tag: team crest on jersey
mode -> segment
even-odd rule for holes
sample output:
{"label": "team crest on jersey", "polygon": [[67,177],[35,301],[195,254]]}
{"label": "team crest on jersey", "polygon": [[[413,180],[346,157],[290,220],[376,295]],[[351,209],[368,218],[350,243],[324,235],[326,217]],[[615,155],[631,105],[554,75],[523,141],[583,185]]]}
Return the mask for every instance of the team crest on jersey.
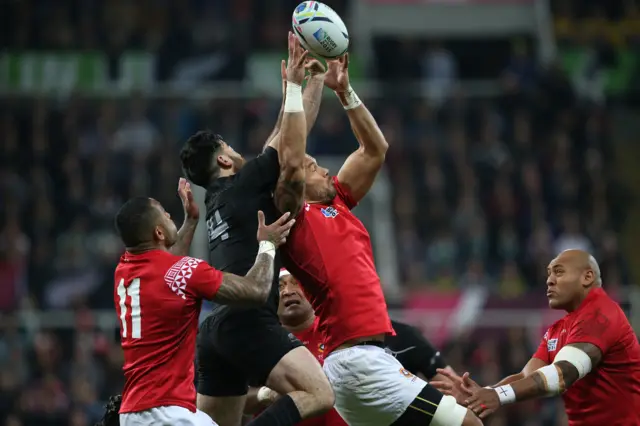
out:
{"label": "team crest on jersey", "polygon": [[175,293],[183,299],[186,299],[185,292],[188,281],[192,276],[194,271],[202,261],[201,259],[192,258],[187,256],[180,259],[179,261],[172,265],[166,273],[164,277],[166,283],[171,289]]}
{"label": "team crest on jersey", "polygon": [[325,345],[323,343],[319,343],[321,344],[318,344],[318,351],[319,353],[323,353],[325,348]]}
{"label": "team crest on jersey", "polygon": [[322,208],[321,211],[322,213],[325,217],[330,218],[334,218],[338,215],[338,211],[332,206],[328,206],[330,207]]}
{"label": "team crest on jersey", "polygon": [[547,349],[549,352],[554,351],[556,350],[557,346],[558,339],[556,338],[552,339],[549,339],[547,343]]}

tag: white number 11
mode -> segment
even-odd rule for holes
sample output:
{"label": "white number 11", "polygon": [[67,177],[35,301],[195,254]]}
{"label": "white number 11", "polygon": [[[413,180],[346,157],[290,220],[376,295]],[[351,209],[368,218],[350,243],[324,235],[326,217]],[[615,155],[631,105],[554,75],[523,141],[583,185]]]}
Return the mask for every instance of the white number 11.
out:
{"label": "white number 11", "polygon": [[128,295],[131,299],[130,307],[131,313],[131,337],[134,339],[141,339],[141,317],[140,294],[140,278],[134,278],[128,288],[125,288],[125,280],[121,279],[117,288],[117,292],[119,297],[120,315],[122,330],[122,337],[124,338],[128,337],[128,331],[126,318],[127,310],[126,300]]}

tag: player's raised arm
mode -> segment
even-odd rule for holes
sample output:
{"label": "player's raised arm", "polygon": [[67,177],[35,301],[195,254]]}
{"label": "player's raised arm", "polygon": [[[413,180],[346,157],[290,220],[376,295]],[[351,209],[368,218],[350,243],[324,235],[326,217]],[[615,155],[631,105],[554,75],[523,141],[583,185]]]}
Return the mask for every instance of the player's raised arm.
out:
{"label": "player's raised arm", "polygon": [[383,164],[388,147],[388,143],[369,110],[364,106],[349,83],[348,66],[349,58],[347,54],[337,60],[328,61],[328,71],[325,78],[325,85],[335,91],[347,113],[353,132],[359,144],[359,148],[348,157],[338,174],[338,181],[348,188],[355,202],[361,200],[369,190]]}
{"label": "player's raised arm", "polygon": [[[306,79],[307,83],[303,93],[303,106],[306,120],[307,136],[315,124],[321,103],[326,69],[319,61],[312,58],[307,57],[305,67],[308,72]],[[271,147],[279,149],[280,134],[286,98],[287,76],[287,66],[284,60],[281,63],[282,88],[283,98],[280,111],[274,128],[265,143],[264,148]]]}
{"label": "player's raised arm", "polygon": [[278,152],[280,167],[280,175],[274,193],[274,203],[281,213],[288,212],[294,216],[298,214],[303,205],[305,175],[304,166],[306,147],[306,120],[303,107],[301,85],[304,79],[305,73],[304,63],[307,53],[302,47],[294,35],[289,33],[289,61],[287,69],[287,83],[286,96]]}
{"label": "player's raised arm", "polygon": [[184,220],[183,224],[178,232],[176,243],[169,249],[171,253],[181,256],[188,256],[192,240],[199,221],[199,209],[197,204],[194,200],[192,192],[190,187],[190,183],[184,178],[179,178],[178,194],[182,202],[184,211]]}
{"label": "player's raised arm", "polygon": [[257,236],[259,243],[258,255],[253,266],[244,277],[228,273],[223,274],[222,284],[213,298],[215,302],[222,304],[242,304],[253,303],[262,304],[266,301],[273,282],[274,274],[274,260],[276,248],[285,243],[291,229],[295,222],[294,220],[289,220],[290,214],[286,213],[271,225],[266,226],[264,214],[259,210],[258,215],[259,224]]}

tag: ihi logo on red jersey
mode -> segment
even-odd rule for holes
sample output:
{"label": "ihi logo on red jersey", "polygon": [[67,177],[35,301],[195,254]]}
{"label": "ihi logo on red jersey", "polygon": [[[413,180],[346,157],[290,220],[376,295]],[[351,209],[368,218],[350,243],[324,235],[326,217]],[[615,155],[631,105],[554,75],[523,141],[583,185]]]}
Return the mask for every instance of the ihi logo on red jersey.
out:
{"label": "ihi logo on red jersey", "polygon": [[321,209],[321,213],[327,218],[335,218],[338,214],[339,212],[332,206],[328,206],[330,207],[323,208]]}

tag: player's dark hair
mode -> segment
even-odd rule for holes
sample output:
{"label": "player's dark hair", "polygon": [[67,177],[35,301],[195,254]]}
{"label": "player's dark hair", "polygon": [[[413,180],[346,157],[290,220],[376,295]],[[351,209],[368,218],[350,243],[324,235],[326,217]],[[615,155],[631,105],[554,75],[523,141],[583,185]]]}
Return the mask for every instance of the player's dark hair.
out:
{"label": "player's dark hair", "polygon": [[157,224],[158,212],[154,206],[151,199],[147,197],[136,197],[129,200],[120,208],[115,217],[115,226],[122,240],[126,247],[135,247],[141,244],[152,241],[153,230]]}
{"label": "player's dark hair", "polygon": [[105,407],[106,412],[100,422],[99,422],[94,426],[119,426],[119,412],[122,398],[121,395],[116,395],[110,397],[108,402]]}
{"label": "player's dark hair", "polygon": [[180,157],[183,171],[187,178],[195,184],[204,187],[208,186],[212,181],[218,177],[220,169],[215,158],[222,146],[222,136],[208,131],[199,131],[187,140],[180,153]]}

